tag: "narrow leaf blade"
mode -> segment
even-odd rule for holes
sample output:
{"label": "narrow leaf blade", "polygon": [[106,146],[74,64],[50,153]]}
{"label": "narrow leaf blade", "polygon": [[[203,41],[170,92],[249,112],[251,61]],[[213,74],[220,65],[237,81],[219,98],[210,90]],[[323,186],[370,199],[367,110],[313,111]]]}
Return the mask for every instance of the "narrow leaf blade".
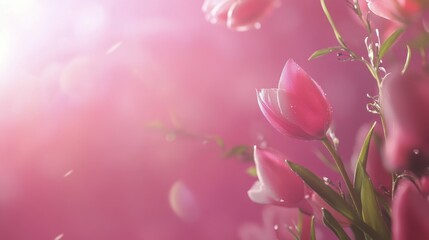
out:
{"label": "narrow leaf blade", "polygon": [[[362,215],[364,222],[370,226],[384,239],[390,239],[389,232],[382,216],[380,207],[378,203],[377,196],[373,186],[369,178],[363,169],[360,170],[364,173],[364,177],[362,178],[361,199],[363,208],[362,209]],[[361,169],[362,167],[360,164],[359,166]]]}
{"label": "narrow leaf blade", "polygon": [[399,29],[392,33],[382,44],[380,48],[379,55],[379,59],[382,59],[384,56],[390,49],[393,45],[398,39],[404,31],[404,29],[403,28],[399,28]]}
{"label": "narrow leaf blade", "polygon": [[314,191],[328,204],[334,209],[347,218],[357,227],[369,235],[374,239],[379,239],[377,232],[369,226],[362,221],[355,213],[350,205],[336,192],[329,187],[330,186],[325,185],[324,181],[314,174],[309,170],[304,167],[292,162],[287,161],[288,164],[293,171],[300,176],[307,185]]}
{"label": "narrow leaf blade", "polygon": [[355,167],[354,186],[356,190],[360,195],[361,191],[361,187],[365,173],[361,171],[366,169],[366,166],[369,148],[374,129],[376,125],[375,121],[367,134],[363,144]]}
{"label": "narrow leaf blade", "polygon": [[332,29],[334,32],[336,38],[338,42],[343,48],[347,48],[345,43],[342,37],[337,29],[335,24],[328,9],[327,8],[326,4],[324,0],[320,0],[322,8],[330,24]]}
{"label": "narrow leaf blade", "polygon": [[336,47],[330,47],[322,49],[320,49],[316,51],[310,56],[308,60],[312,60],[325,55],[331,53],[335,51],[342,50],[343,48],[339,46],[334,46]]}
{"label": "narrow leaf blade", "polygon": [[323,219],[323,223],[331,229],[340,240],[350,240],[349,236],[347,235],[342,227],[327,209],[322,209]]}
{"label": "narrow leaf blade", "polygon": [[291,169],[300,176],[307,185],[312,189],[327,203],[336,210],[342,214],[346,217],[351,220],[356,219],[356,216],[353,211],[350,205],[336,192],[326,185],[324,181],[314,174],[309,170],[304,167],[292,162],[287,161]]}

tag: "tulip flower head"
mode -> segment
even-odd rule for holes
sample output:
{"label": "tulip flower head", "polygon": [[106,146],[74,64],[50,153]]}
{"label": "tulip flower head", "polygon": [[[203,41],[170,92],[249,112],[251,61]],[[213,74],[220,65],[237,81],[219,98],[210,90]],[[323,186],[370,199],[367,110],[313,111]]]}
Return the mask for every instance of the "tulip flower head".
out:
{"label": "tulip flower head", "polygon": [[429,1],[425,0],[367,0],[368,4],[368,8],[375,14],[381,17],[398,22],[403,23],[407,23],[411,21],[422,13],[428,5]]}
{"label": "tulip flower head", "polygon": [[418,189],[415,184],[408,180],[401,180],[393,200],[392,213],[392,230],[393,240],[416,239],[429,239],[429,223],[428,219],[429,213],[429,202],[427,196]]}
{"label": "tulip flower head", "polygon": [[256,203],[267,204],[271,204],[289,207],[299,207],[303,204],[305,193],[305,189],[303,181],[289,168],[285,161],[286,158],[280,153],[272,149],[264,149],[254,146],[254,156],[257,174],[259,181],[255,182],[255,183],[248,192],[249,198]]}
{"label": "tulip flower head", "polygon": [[417,74],[405,74],[407,75],[390,78],[385,80],[382,87],[383,93],[381,101],[383,112],[385,116],[388,133],[385,150],[385,165],[392,171],[409,169],[413,171],[417,174],[423,173],[429,165],[429,111],[429,77]]}
{"label": "tulip flower head", "polygon": [[268,15],[272,10],[280,5],[280,0],[205,0],[202,9],[205,14],[207,20],[213,23],[225,23],[228,28],[239,31],[245,31],[254,28],[259,28],[261,19]]}
{"label": "tulip flower head", "polygon": [[330,126],[332,118],[332,109],[325,96],[324,92],[316,82],[297,64],[290,58],[285,65],[277,89],[265,89],[257,90],[257,95],[259,106],[263,114],[275,129],[284,134],[296,138],[308,140],[319,140],[324,138]]}

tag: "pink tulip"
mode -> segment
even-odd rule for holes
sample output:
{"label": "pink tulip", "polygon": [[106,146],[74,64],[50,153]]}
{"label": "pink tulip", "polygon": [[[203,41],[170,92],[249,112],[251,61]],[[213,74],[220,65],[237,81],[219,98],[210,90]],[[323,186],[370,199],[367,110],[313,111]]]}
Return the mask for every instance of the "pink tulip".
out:
{"label": "pink tulip", "polygon": [[390,79],[386,79],[382,87],[382,96],[381,103],[387,127],[388,133],[385,150],[386,166],[391,170],[400,170],[409,169],[413,171],[417,174],[421,174],[429,165],[429,90],[429,77],[423,75],[409,74],[404,76],[394,77]]}
{"label": "pink tulip", "polygon": [[310,208],[305,199],[306,190],[303,182],[289,167],[285,161],[286,158],[280,153],[272,149],[264,149],[254,146],[254,156],[258,179],[248,192],[248,195],[251,200],[257,203],[264,204],[270,204],[288,207],[297,207],[301,208],[308,213]]}
{"label": "pink tulip", "polygon": [[428,219],[429,213],[429,204],[427,196],[422,195],[413,183],[408,180],[402,180],[396,192],[393,200],[392,213],[392,230],[393,240],[420,239],[429,239],[429,223]]}
{"label": "pink tulip", "polygon": [[279,6],[280,2],[279,0],[205,0],[202,9],[206,16],[207,20],[213,23],[225,23],[228,28],[239,31],[244,31],[248,30],[252,28],[259,28],[260,26],[259,22],[275,8]]}
{"label": "pink tulip", "polygon": [[367,0],[368,4],[368,8],[375,14],[381,17],[391,20],[403,23],[407,23],[411,21],[415,18],[420,15],[428,4],[428,0]]}
{"label": "pink tulip", "polygon": [[275,129],[284,134],[293,137],[308,140],[319,140],[325,137],[326,133],[330,126],[332,118],[332,110],[330,105],[327,100],[323,91],[317,83],[298,65],[290,58],[285,65],[277,89],[262,89],[257,91],[258,103],[263,114]]}

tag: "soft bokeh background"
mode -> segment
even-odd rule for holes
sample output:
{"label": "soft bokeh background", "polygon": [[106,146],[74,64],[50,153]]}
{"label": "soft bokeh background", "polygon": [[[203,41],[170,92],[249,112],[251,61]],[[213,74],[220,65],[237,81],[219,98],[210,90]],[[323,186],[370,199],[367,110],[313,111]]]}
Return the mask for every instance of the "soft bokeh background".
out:
{"label": "soft bokeh background", "polygon": [[[256,104],[255,89],[275,87],[286,59],[292,58],[320,83],[333,107],[336,133],[340,140],[340,149],[346,159],[350,157],[356,132],[361,124],[375,118],[366,111],[367,93],[374,94],[373,81],[361,64],[338,61],[335,55],[307,62],[307,58],[316,49],[335,45],[335,40],[317,0],[284,0],[281,7],[262,22],[262,30],[240,33],[206,22],[201,11],[202,1],[164,0],[90,0],[0,0],[0,239],[8,240],[23,239],[129,239],[162,240],[180,239],[229,240],[238,239],[238,228],[248,222],[261,223],[261,207],[247,199],[247,191],[255,180],[244,172],[251,165],[234,158],[224,159],[222,150],[211,141],[204,141],[203,136],[221,136],[228,148],[240,144],[251,145],[265,143],[282,151],[293,160],[309,167],[321,175],[336,179],[335,175],[321,164],[314,153],[320,146],[315,142],[304,142],[281,136],[265,121]],[[327,1],[347,42],[360,51],[364,51],[363,32],[342,0]],[[174,134],[174,130],[180,130],[183,134]]]}

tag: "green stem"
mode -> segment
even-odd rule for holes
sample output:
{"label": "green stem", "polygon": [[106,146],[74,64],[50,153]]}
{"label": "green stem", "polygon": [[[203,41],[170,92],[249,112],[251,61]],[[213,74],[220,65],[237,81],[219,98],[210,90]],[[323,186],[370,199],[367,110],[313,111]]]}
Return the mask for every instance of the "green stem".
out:
{"label": "green stem", "polygon": [[355,192],[351,181],[344,166],[343,162],[341,158],[338,154],[335,148],[331,142],[327,137],[326,137],[321,140],[323,144],[330,153],[331,154],[342,177],[346,185],[347,189],[349,193],[355,209],[359,216],[361,216],[361,212],[358,210],[361,208],[357,207],[360,205],[357,196]]}

